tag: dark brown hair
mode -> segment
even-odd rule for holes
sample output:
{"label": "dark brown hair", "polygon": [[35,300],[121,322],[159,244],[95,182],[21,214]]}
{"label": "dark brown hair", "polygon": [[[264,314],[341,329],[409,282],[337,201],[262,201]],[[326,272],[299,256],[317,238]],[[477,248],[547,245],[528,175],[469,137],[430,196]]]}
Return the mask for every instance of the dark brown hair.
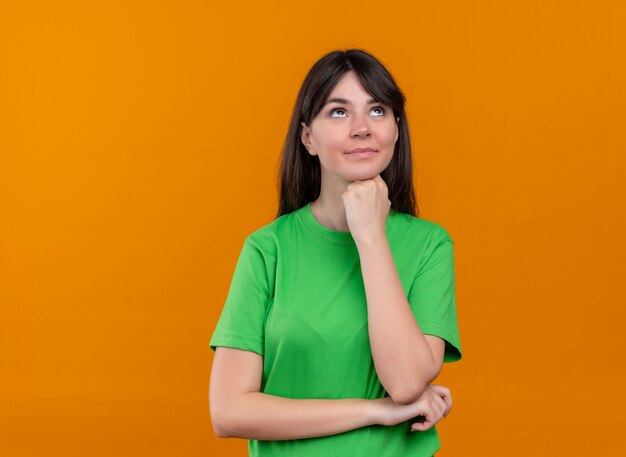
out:
{"label": "dark brown hair", "polygon": [[366,91],[378,102],[389,105],[393,108],[394,117],[399,118],[398,123],[399,136],[394,149],[393,157],[386,169],[380,173],[388,188],[388,196],[393,210],[418,217],[419,212],[414,191],[411,149],[408,126],[405,110],[405,97],[386,68],[374,57],[362,49],[351,49],[343,51],[338,50],[328,53],[316,62],[307,74],[299,91],[294,108],[282,152],[279,181],[279,204],[277,217],[290,213],[317,199],[321,190],[321,170],[318,156],[310,156],[301,140],[301,121],[309,125],[322,108],[328,96],[346,72],[353,71]]}

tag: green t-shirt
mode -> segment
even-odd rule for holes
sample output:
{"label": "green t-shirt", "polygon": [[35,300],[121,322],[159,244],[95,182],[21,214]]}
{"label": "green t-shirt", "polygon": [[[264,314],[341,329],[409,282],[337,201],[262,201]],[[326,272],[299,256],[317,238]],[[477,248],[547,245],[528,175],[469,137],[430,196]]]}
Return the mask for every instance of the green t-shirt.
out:
{"label": "green t-shirt", "polygon": [[[254,351],[265,358],[260,392],[295,399],[332,399],[353,398],[374,399],[387,396],[376,373],[369,342],[366,298],[358,251],[350,232],[335,231],[324,226],[315,218],[308,203],[300,209],[280,217],[249,235],[244,241],[222,312],[209,344],[212,349],[222,346]],[[453,362],[462,358],[456,315],[453,242],[446,231],[436,223],[391,210],[386,221],[386,234],[400,279],[417,322],[423,333],[438,336],[446,340],[444,362]],[[431,457],[441,446],[435,426],[426,431],[411,432],[409,421],[393,426],[373,425],[329,436],[292,440],[248,440],[249,455],[253,457],[396,457],[400,456]]]}

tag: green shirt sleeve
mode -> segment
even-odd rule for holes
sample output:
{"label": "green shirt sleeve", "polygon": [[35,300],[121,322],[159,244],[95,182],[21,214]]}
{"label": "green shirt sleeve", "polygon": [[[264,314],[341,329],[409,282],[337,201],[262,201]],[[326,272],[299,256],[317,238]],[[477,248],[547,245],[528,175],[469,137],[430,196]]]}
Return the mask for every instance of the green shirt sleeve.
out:
{"label": "green shirt sleeve", "polygon": [[211,349],[215,350],[218,345],[252,351],[264,356],[264,327],[267,307],[270,297],[269,283],[265,259],[262,251],[255,241],[248,237],[244,243],[234,271],[229,290],[223,309],[209,344]]}
{"label": "green shirt sleeve", "polygon": [[430,249],[426,251],[427,259],[417,271],[408,294],[408,300],[418,324],[423,333],[438,336],[445,340],[444,362],[452,362],[460,360],[462,356],[462,351],[459,337],[456,308],[454,260],[454,242],[443,229],[437,230]]}

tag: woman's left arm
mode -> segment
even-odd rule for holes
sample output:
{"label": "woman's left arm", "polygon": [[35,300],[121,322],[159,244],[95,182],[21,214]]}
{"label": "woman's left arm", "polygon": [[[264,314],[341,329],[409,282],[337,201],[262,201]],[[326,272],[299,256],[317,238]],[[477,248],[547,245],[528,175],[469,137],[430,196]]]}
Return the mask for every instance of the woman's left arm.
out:
{"label": "woman's left arm", "polygon": [[350,183],[342,196],[348,224],[359,253],[368,311],[368,327],[370,344],[376,370],[382,385],[396,403],[408,404],[417,400],[441,371],[444,353],[444,341],[437,337],[424,335],[418,325],[400,281],[386,234],[386,222],[391,205],[386,184],[380,174],[371,179]]}
{"label": "woman's left arm", "polygon": [[368,309],[368,327],[370,344],[376,370],[382,385],[396,403],[407,404],[416,401],[440,373],[443,362],[445,340],[435,336],[423,334],[418,325],[403,289],[385,233],[381,232],[377,236],[357,241]]}

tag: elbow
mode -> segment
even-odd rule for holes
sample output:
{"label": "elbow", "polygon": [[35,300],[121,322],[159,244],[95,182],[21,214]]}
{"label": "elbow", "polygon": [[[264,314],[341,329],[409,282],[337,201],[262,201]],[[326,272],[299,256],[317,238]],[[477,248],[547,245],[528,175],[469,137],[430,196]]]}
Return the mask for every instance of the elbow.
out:
{"label": "elbow", "polygon": [[226,428],[221,424],[214,422],[212,422],[213,428],[213,430],[216,436],[220,438],[228,438],[232,436],[228,433]]}
{"label": "elbow", "polygon": [[428,381],[427,385],[428,385],[435,381],[435,380],[439,375],[441,372],[443,367],[443,363],[438,363],[440,364],[435,364],[428,379]]}
{"label": "elbow", "polygon": [[229,438],[234,436],[229,425],[229,420],[226,414],[225,415],[226,411],[215,408],[210,409],[211,422],[215,435],[221,438]]}
{"label": "elbow", "polygon": [[418,380],[411,385],[404,384],[401,389],[393,389],[393,393],[389,391],[390,396],[395,403],[405,405],[410,404],[418,400],[428,388],[432,382],[436,379],[441,371],[441,365],[437,366],[433,364],[432,368],[428,371],[426,376],[420,380]]}
{"label": "elbow", "polygon": [[388,392],[394,403],[405,405],[413,403],[419,399],[429,387],[431,383],[435,380],[441,371],[441,367],[434,363],[426,369],[421,369],[422,375],[410,382],[405,382],[398,384],[393,388],[389,389]]}
{"label": "elbow", "polygon": [[398,404],[407,405],[413,403],[419,399],[427,388],[428,388],[429,384],[419,386],[408,389],[404,389],[403,391],[397,391],[390,395],[394,403]]}

